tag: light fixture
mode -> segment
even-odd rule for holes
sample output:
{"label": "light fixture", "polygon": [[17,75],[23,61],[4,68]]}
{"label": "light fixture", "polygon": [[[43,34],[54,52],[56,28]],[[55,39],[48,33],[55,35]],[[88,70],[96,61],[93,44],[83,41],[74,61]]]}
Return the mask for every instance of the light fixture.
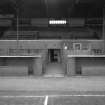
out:
{"label": "light fixture", "polygon": [[55,24],[62,25],[63,24],[67,24],[67,21],[65,20],[49,20],[49,24],[53,24],[51,25]]}
{"label": "light fixture", "polygon": [[69,48],[66,46],[64,46],[64,49],[67,50]]}

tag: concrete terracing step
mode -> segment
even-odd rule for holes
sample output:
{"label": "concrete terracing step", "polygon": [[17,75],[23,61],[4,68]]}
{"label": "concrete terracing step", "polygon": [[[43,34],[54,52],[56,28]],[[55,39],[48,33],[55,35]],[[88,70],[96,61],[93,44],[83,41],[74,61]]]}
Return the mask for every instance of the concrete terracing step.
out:
{"label": "concrete terracing step", "polygon": [[17,38],[18,35],[18,38],[24,38],[22,39],[27,38],[32,38],[32,39],[36,37],[37,37],[37,32],[35,31],[19,31],[17,34],[17,31],[7,31],[9,32],[5,32],[3,37],[5,38],[3,39],[8,38],[6,39],[11,38],[9,39],[13,38]]}
{"label": "concrete terracing step", "polygon": [[44,76],[47,77],[64,77],[65,71],[62,65],[61,64],[51,63],[52,64],[48,64],[46,68],[46,71]]}

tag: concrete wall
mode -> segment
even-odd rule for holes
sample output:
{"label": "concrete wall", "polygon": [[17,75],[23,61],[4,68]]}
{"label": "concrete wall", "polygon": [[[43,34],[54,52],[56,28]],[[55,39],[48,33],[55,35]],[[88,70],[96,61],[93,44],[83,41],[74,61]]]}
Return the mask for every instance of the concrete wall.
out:
{"label": "concrete wall", "polygon": [[20,75],[24,76],[28,75],[27,76],[29,75],[38,76],[42,75],[43,65],[43,59],[41,58],[0,58],[0,76],[3,75],[8,75],[6,76],[11,75],[16,76]]}
{"label": "concrete wall", "polygon": [[89,76],[96,75],[94,76],[103,75],[105,76],[105,58],[77,58],[76,61],[76,72],[79,74],[83,73],[81,74],[84,75]]}
{"label": "concrete wall", "polygon": [[32,58],[0,58],[0,76],[27,76],[32,70],[32,65],[31,67],[32,63]]}
{"label": "concrete wall", "polygon": [[[25,75],[30,75],[39,76],[43,74],[44,73],[43,69],[44,71],[44,66],[45,60],[44,62],[43,58],[0,58],[0,75],[18,75],[16,76],[20,75],[27,76]],[[104,75],[105,77],[105,58],[69,58],[69,59],[65,61],[66,65],[66,67],[65,67],[67,71],[66,72],[68,76],[73,76],[77,74],[80,75],[89,76],[96,75],[94,76],[101,75],[101,76]]]}
{"label": "concrete wall", "polygon": [[0,76],[27,76],[28,74],[28,67],[26,66],[0,66]]}

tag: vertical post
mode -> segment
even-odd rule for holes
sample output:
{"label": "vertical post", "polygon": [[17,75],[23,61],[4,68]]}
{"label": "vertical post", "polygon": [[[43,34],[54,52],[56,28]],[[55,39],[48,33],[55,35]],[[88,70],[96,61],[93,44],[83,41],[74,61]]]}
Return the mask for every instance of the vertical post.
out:
{"label": "vertical post", "polygon": [[104,46],[104,53],[105,51],[105,8],[103,6],[103,34]]}
{"label": "vertical post", "polygon": [[64,50],[65,49],[62,49],[61,54],[61,58],[62,62],[61,60],[65,73],[66,76],[67,74],[67,63],[68,59],[66,54]]}
{"label": "vertical post", "polygon": [[17,20],[16,24],[17,23],[16,27],[17,33],[17,52],[19,48],[19,18],[17,14],[17,17],[16,22]]}
{"label": "vertical post", "polygon": [[33,71],[34,75],[39,76],[43,75],[42,74],[42,58],[41,57],[37,57],[33,59]]}
{"label": "vertical post", "polygon": [[48,0],[44,0],[45,2],[46,10],[46,14],[48,18],[49,16],[49,12],[48,7],[49,9],[48,4]]}
{"label": "vertical post", "polygon": [[105,12],[104,14],[105,11],[103,7],[103,40],[105,40]]}
{"label": "vertical post", "polygon": [[17,53],[18,56],[19,43],[19,12],[21,11],[19,11],[21,4],[20,6],[21,2],[20,0],[12,0],[13,4],[14,2],[14,6],[16,13],[16,20],[15,18],[16,24],[15,23],[16,27],[17,35],[16,42],[17,40],[17,47],[16,45],[17,49],[16,47]]}
{"label": "vertical post", "polygon": [[37,76],[39,76],[43,75],[44,71],[44,67],[46,62],[46,53],[47,55],[46,50],[43,50],[41,54],[40,53],[40,57],[33,58],[33,74]]}
{"label": "vertical post", "polygon": [[76,66],[75,68],[76,64],[75,63],[75,58],[73,57],[69,58],[68,57],[67,64],[67,75],[70,76],[74,76],[75,75],[75,71],[77,70],[75,70]]}

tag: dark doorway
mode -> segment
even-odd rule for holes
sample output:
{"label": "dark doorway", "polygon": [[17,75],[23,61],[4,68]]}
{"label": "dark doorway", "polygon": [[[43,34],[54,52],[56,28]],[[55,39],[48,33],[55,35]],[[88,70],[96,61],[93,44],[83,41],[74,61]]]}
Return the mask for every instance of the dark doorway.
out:
{"label": "dark doorway", "polygon": [[60,63],[61,61],[61,50],[59,49],[49,49],[48,52],[48,59],[49,63]]}
{"label": "dark doorway", "polygon": [[62,50],[60,49],[49,49],[48,52],[48,61],[45,67],[45,71],[44,76],[47,77],[64,77],[65,73],[64,66],[62,63]]}

